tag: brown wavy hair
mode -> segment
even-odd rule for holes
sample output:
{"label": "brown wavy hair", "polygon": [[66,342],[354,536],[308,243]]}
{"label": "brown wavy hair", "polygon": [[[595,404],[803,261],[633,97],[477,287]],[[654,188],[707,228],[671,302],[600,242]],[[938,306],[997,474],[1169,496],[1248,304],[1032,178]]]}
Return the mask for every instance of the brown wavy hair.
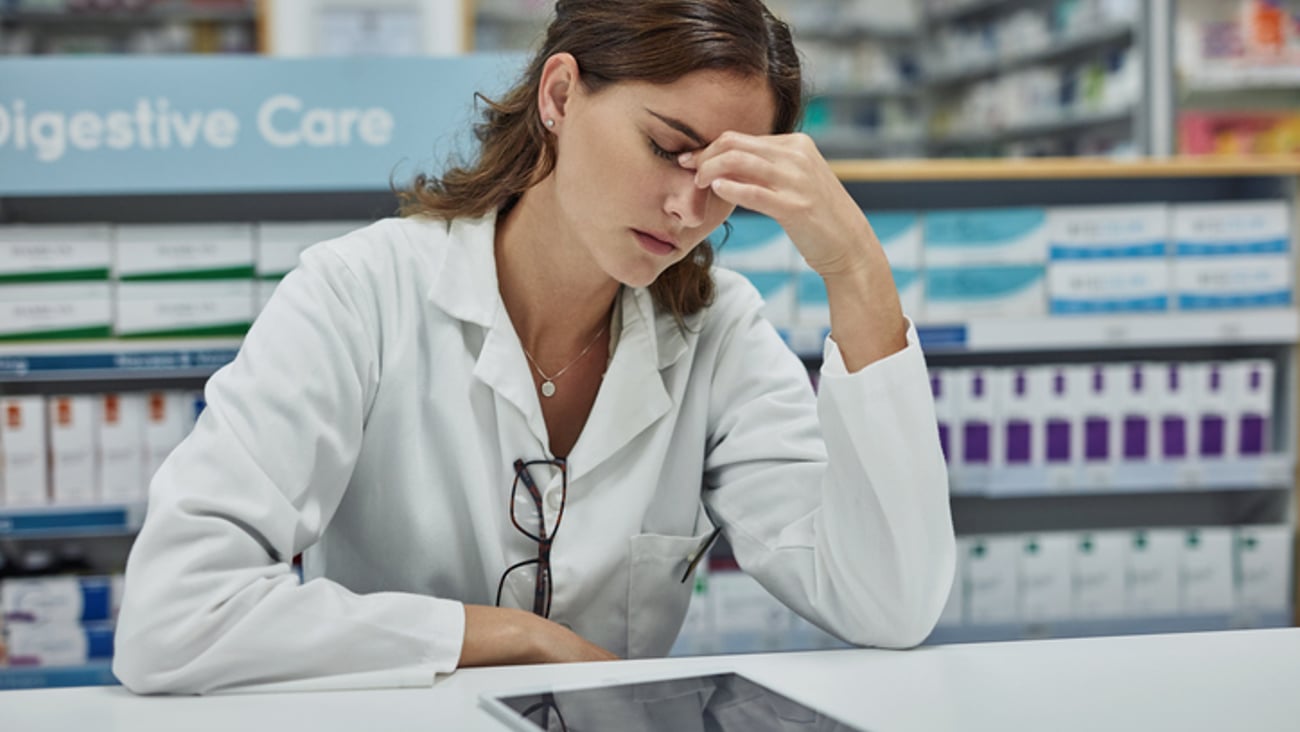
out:
{"label": "brown wavy hair", "polygon": [[[398,192],[402,216],[420,215],[444,220],[483,216],[495,209],[503,214],[515,204],[523,192],[552,173],[556,158],[554,139],[542,125],[537,99],[544,63],[554,54],[567,52],[575,57],[585,89],[595,93],[610,85],[627,81],[669,83],[701,69],[767,78],[777,106],[771,129],[776,134],[794,131],[802,113],[803,87],[800,65],[787,25],[773,16],[760,0],[559,0],[542,45],[519,82],[497,101],[475,94],[485,107],[482,120],[473,129],[479,144],[478,158],[468,165],[451,167],[440,177],[419,175],[408,189]],[[656,304],[680,320],[701,310],[713,301],[714,284],[709,272],[714,253],[708,240],[663,272],[649,288]]]}

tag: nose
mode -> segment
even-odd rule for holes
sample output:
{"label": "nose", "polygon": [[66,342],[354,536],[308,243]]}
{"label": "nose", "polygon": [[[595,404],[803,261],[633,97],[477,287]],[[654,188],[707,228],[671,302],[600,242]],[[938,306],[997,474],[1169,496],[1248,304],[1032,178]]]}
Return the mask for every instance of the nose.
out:
{"label": "nose", "polygon": [[708,208],[713,192],[708,188],[701,189],[694,184],[694,170],[680,170],[674,175],[665,202],[665,211],[676,220],[682,229],[689,229],[701,227],[707,218]]}

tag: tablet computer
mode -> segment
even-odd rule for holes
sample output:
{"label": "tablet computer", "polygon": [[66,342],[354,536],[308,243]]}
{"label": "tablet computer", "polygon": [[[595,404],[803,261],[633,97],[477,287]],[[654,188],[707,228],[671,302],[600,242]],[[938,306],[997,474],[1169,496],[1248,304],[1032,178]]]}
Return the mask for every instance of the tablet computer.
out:
{"label": "tablet computer", "polygon": [[737,673],[723,673],[644,682],[614,683],[582,688],[488,693],[480,697],[481,706],[516,732],[590,732],[594,730],[616,730],[634,732],[687,732],[695,730],[713,732],[790,732],[796,730],[836,732],[867,732],[861,728],[839,721]]}

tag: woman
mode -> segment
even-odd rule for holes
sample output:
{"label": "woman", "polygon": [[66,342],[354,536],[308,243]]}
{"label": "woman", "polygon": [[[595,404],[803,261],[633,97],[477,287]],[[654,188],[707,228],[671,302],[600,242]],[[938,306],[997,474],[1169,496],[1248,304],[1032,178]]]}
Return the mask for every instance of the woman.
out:
{"label": "woman", "polygon": [[[952,581],[954,543],[928,380],[914,331],[902,314],[885,257],[868,223],[807,137],[791,133],[799,116],[801,78],[788,30],[756,0],[560,0],[544,45],[517,88],[487,110],[477,164],[419,184],[406,197],[406,218],[388,220],[308,250],[251,330],[236,360],[211,378],[206,412],[152,481],[149,515],[129,559],[114,671],[135,692],[207,692],[225,687],[313,679],[338,687],[425,684],[459,666],[664,655],[679,630],[690,596],[690,574],[718,526],[742,567],[800,615],[852,643],[899,647],[918,644],[934,626]],[[833,337],[827,340],[820,397],[814,397],[802,366],[759,314],[760,297],[739,275],[711,269],[706,238],[737,205],[775,217],[828,286]],[[288,562],[303,551],[306,582],[299,584]]]}

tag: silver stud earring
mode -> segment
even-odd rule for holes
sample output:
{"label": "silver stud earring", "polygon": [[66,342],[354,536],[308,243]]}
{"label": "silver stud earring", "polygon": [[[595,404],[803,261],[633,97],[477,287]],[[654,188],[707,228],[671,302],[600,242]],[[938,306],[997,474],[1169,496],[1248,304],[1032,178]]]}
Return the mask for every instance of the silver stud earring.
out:
{"label": "silver stud earring", "polygon": [[555,124],[555,120],[553,119],[548,118],[545,122],[546,126],[549,128],[554,128]]}

